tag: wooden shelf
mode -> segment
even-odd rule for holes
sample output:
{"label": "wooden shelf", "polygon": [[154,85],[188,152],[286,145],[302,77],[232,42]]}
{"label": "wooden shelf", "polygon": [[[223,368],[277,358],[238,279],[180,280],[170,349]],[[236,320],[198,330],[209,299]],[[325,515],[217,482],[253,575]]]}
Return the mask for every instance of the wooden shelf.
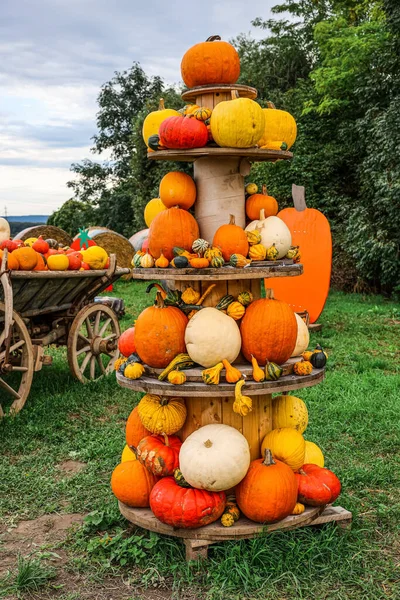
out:
{"label": "wooden shelf", "polygon": [[169,268],[164,269],[158,268],[145,269],[141,268],[136,268],[132,269],[132,278],[142,280],[169,280],[192,281],[220,281],[252,279],[259,279],[275,277],[288,277],[301,275],[303,272],[303,264],[294,264],[292,260],[287,259],[279,261],[261,261],[253,262],[250,266],[243,268],[234,268],[229,266],[218,268],[207,268],[201,269],[187,268],[183,269]]}
{"label": "wooden shelf", "polygon": [[[154,369],[147,367],[145,376],[135,380],[125,378],[121,373],[117,372],[117,381],[120,386],[134,391],[154,394],[162,396],[181,397],[214,398],[233,398],[235,385],[225,381],[222,374],[220,385],[206,385],[201,378],[201,368],[185,370],[188,379],[183,385],[173,385],[166,381],[159,381]],[[250,379],[250,373],[243,389],[244,395],[255,396],[290,391],[313,386],[318,384],[325,378],[325,369],[313,369],[312,374],[305,376],[300,376],[293,374],[284,375],[276,381],[266,381],[258,383]],[[242,372],[247,373],[244,366],[235,364]]]}
{"label": "wooden shelf", "polygon": [[199,96],[214,94],[218,97],[219,94],[223,94],[230,93],[232,90],[237,91],[239,97],[253,99],[257,98],[257,90],[254,88],[249,86],[238,84],[211,84],[209,85],[199,86],[188,89],[181,94],[182,99],[190,103],[194,103]]}
{"label": "wooden shelf", "polygon": [[261,149],[256,147],[250,148],[223,148],[219,147],[205,146],[206,147],[183,150],[184,149],[178,149],[160,150],[147,153],[147,157],[151,160],[164,160],[175,161],[192,162],[200,158],[208,157],[219,158],[233,157],[246,158],[250,161],[259,162],[273,162],[277,160],[289,160],[293,158],[293,153],[288,151]]}

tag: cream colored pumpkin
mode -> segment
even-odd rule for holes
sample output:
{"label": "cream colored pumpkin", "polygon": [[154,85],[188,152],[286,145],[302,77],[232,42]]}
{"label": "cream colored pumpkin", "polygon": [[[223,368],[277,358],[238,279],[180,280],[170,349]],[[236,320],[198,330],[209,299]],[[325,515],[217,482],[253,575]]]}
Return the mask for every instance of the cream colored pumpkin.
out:
{"label": "cream colored pumpkin", "polygon": [[291,232],[283,220],[275,216],[265,217],[264,208],[260,212],[260,219],[252,221],[246,228],[245,231],[252,231],[257,228],[260,232],[261,238],[261,244],[268,249],[274,244],[278,252],[277,258],[279,259],[284,257],[290,248],[292,243]]}
{"label": "cream colored pumpkin", "polygon": [[310,337],[308,328],[306,324],[300,316],[296,312],[295,315],[298,329],[297,334],[296,345],[293,352],[291,356],[293,357],[300,356],[307,348],[309,344]]}
{"label": "cream colored pumpkin", "polygon": [[264,114],[262,108],[255,102],[247,98],[240,98],[232,100],[226,101],[218,103],[213,110],[210,122],[211,133],[215,142],[222,147],[247,148],[255,146],[260,138],[264,130]]}
{"label": "cream colored pumpkin", "polygon": [[302,433],[306,430],[308,423],[308,411],[304,401],[295,396],[287,395],[281,395],[274,398],[272,404],[272,425],[273,429],[285,428],[287,427],[295,429]]}
{"label": "cream colored pumpkin", "polygon": [[5,219],[0,217],[0,243],[1,243],[6,240],[10,239],[11,232],[10,231],[10,227],[8,221]]}
{"label": "cream colored pumpkin", "polygon": [[323,468],[324,466],[324,456],[321,450],[318,445],[313,442],[309,441],[305,441],[305,451],[304,464],[315,464]]}
{"label": "cream colored pumpkin", "polygon": [[239,483],[245,476],[250,464],[250,452],[248,443],[245,437],[234,428],[223,424],[211,424],[200,428],[187,437],[181,448],[179,455],[180,469],[185,480],[195,488],[216,492],[230,489]]}
{"label": "cream colored pumpkin", "polygon": [[188,354],[193,361],[207,368],[215,365],[225,359],[232,363],[236,359],[239,354],[241,346],[241,337],[239,329],[234,320],[220,311],[211,307],[200,309],[189,322],[186,328],[185,335],[185,342]]}
{"label": "cream colored pumpkin", "polygon": [[274,429],[265,436],[261,446],[261,456],[263,456],[267,447],[271,450],[273,457],[285,463],[292,468],[293,472],[298,470],[304,465],[305,446],[305,442],[301,433],[292,428],[287,427],[285,428]]}

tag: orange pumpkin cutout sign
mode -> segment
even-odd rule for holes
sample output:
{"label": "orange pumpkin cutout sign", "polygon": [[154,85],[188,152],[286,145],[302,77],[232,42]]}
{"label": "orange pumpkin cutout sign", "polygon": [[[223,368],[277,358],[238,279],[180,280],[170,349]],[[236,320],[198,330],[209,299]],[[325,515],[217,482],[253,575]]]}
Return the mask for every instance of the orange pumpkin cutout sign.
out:
{"label": "orange pumpkin cutout sign", "polygon": [[303,265],[304,270],[302,276],[268,279],[268,286],[274,290],[276,298],[289,304],[295,312],[301,312],[307,309],[311,323],[315,323],[321,314],[329,293],[332,259],[332,242],[330,226],[328,220],[319,210],[306,207],[304,187],[293,185],[292,192],[295,208],[285,208],[276,215],[283,220],[291,231],[293,246],[299,246],[301,256],[300,261]]}

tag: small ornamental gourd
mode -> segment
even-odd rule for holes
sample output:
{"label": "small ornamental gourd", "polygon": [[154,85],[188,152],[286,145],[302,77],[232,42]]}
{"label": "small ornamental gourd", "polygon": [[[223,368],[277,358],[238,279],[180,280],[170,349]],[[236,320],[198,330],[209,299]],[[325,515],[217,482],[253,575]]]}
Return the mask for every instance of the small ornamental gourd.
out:
{"label": "small ornamental gourd", "polygon": [[268,381],[276,381],[282,376],[283,370],[280,366],[273,362],[267,361],[265,368],[265,379]]}
{"label": "small ornamental gourd", "polygon": [[200,292],[199,292],[191,287],[187,287],[182,294],[181,298],[184,303],[189,304],[194,304],[199,300],[200,296]]}
{"label": "small ornamental gourd", "polygon": [[204,253],[204,257],[211,261],[213,257],[222,257],[222,252],[220,248],[217,248],[213,246],[208,248],[207,248],[205,252]]}
{"label": "small ornamental gourd", "polygon": [[169,264],[169,262],[167,258],[161,253],[160,257],[155,261],[155,266],[158,268],[168,268]]}
{"label": "small ornamental gourd", "polygon": [[224,259],[220,256],[214,256],[211,260],[211,267],[215,268],[219,268],[223,267],[225,263]]}
{"label": "small ornamental gourd", "polygon": [[186,116],[186,115],[193,114],[200,108],[197,104],[188,104],[183,107],[184,108],[179,109],[179,113]]}
{"label": "small ornamental gourd", "polygon": [[140,264],[142,268],[150,268],[154,267],[154,260],[152,256],[148,252],[143,256],[141,258]]}
{"label": "small ornamental gourd", "polygon": [[281,395],[273,398],[272,407],[272,425],[273,429],[283,428],[288,427],[293,428],[302,433],[306,430],[308,423],[308,411],[304,401],[295,396],[287,395]]}
{"label": "small ornamental gourd", "polygon": [[251,360],[253,369],[252,372],[252,376],[253,380],[257,382],[261,382],[265,380],[265,374],[263,369],[259,366],[257,361],[255,357],[253,356],[252,355]]}
{"label": "small ornamental gourd", "polygon": [[189,262],[191,267],[198,269],[206,268],[209,267],[209,262],[206,258],[202,257],[199,257],[195,258],[191,258]]}
{"label": "small ornamental gourd", "polygon": [[188,488],[192,487],[187,483],[182,474],[182,473],[178,467],[177,470],[176,468],[173,475],[174,477],[174,481],[181,487]]}
{"label": "small ornamental gourd", "polygon": [[201,107],[199,108],[193,112],[195,118],[200,121],[206,121],[210,118],[212,114],[212,110],[206,107]]}
{"label": "small ornamental gourd", "polygon": [[187,378],[186,377],[185,372],[181,371],[174,370],[169,373],[167,378],[169,382],[170,383],[174,385],[181,385],[185,383]]}
{"label": "small ornamental gourd", "polygon": [[274,243],[273,245],[266,249],[266,256],[267,260],[272,261],[273,261],[277,260],[278,256],[278,251]]}
{"label": "small ornamental gourd", "polygon": [[247,307],[253,300],[253,296],[251,292],[249,291],[244,291],[239,294],[237,298],[238,302],[240,302],[243,306]]}
{"label": "small ornamental gourd", "polygon": [[250,183],[246,185],[245,189],[245,193],[248,195],[256,194],[258,192],[258,188],[257,184],[253,183]]}
{"label": "small ornamental gourd", "polygon": [[317,465],[322,468],[324,467],[324,456],[321,450],[318,445],[313,442],[306,440],[305,443],[305,451],[304,464],[313,464]]}
{"label": "small ornamental gourd", "polygon": [[144,366],[142,364],[138,363],[133,363],[127,365],[124,370],[124,376],[128,379],[134,380],[138,379],[144,374],[145,370]]}
{"label": "small ornamental gourd", "polygon": [[241,378],[242,377],[242,373],[237,368],[232,366],[225,358],[222,362],[224,367],[226,371],[225,378],[228,383],[234,383],[238,382]]}
{"label": "small ornamental gourd", "polygon": [[303,376],[309,375],[313,372],[312,371],[313,366],[312,366],[311,362],[303,360],[294,364],[293,370],[296,375]]}
{"label": "small ornamental gourd", "polygon": [[251,264],[251,260],[246,259],[245,255],[235,253],[231,255],[229,262],[230,265],[235,268],[242,268],[246,267]]}
{"label": "small ornamental gourd", "polygon": [[212,367],[202,371],[202,378],[205,384],[212,385],[218,385],[220,380],[220,376],[221,372],[224,367],[223,363],[221,362]]}
{"label": "small ornamental gourd", "polygon": [[117,358],[114,364],[114,370],[117,371],[121,368],[120,367],[126,363],[127,359],[126,357],[121,357]]}
{"label": "small ornamental gourd", "polygon": [[291,514],[293,515],[297,515],[302,514],[305,510],[305,505],[301,503],[297,502]]}
{"label": "small ornamental gourd", "polygon": [[187,257],[185,256],[176,256],[170,263],[171,266],[175,268],[185,268],[189,266],[189,261]]}
{"label": "small ornamental gourd", "polygon": [[319,343],[309,359],[313,367],[317,368],[321,368],[325,367],[327,360],[327,355],[323,350]]}
{"label": "small ornamental gourd", "polygon": [[269,448],[271,450],[273,457],[285,463],[294,471],[296,471],[301,468],[304,463],[305,447],[305,442],[301,433],[294,429],[286,427],[272,430],[264,437],[261,447],[261,454],[264,454],[265,449]]}
{"label": "small ornamental gourd", "polygon": [[261,244],[255,244],[251,246],[250,245],[249,254],[249,258],[256,261],[261,261],[265,259],[267,254],[267,249]]}
{"label": "small ornamental gourd", "polygon": [[228,294],[221,298],[215,308],[219,310],[226,310],[229,306],[230,304],[234,302],[234,298],[232,295]]}
{"label": "small ornamental gourd", "polygon": [[270,248],[274,243],[278,252],[277,258],[279,259],[284,257],[291,246],[292,242],[291,232],[283,220],[276,216],[266,217],[265,218],[264,209],[262,209],[258,220],[251,221],[246,228],[246,232],[258,229],[261,235],[261,242],[266,248]]}
{"label": "small ornamental gourd", "polygon": [[244,417],[250,412],[252,411],[252,401],[250,397],[243,395],[241,391],[245,381],[241,380],[236,383],[235,388],[235,399],[233,405],[233,411],[238,414]]}
{"label": "small ornamental gourd", "polygon": [[166,397],[162,397],[150,394],[146,394],[139,403],[138,408],[138,413],[144,427],[152,433],[157,434],[164,433],[168,435],[174,434],[181,429],[185,421],[187,412],[186,407],[183,400],[179,398]]}
{"label": "small ornamental gourd", "polygon": [[256,245],[261,243],[261,235],[259,230],[257,229],[252,230],[254,231],[246,231],[247,240],[248,240],[250,246]]}
{"label": "small ornamental gourd", "polygon": [[131,263],[134,268],[140,268],[141,266],[141,260],[143,255],[138,253],[136,254],[135,254],[132,260],[132,263]]}
{"label": "small ornamental gourd", "polygon": [[[205,240],[201,238],[199,238],[193,242],[192,247],[193,252],[197,254],[204,255],[205,251],[209,248],[209,243]],[[207,260],[209,260],[208,257]]]}
{"label": "small ornamental gourd", "polygon": [[240,511],[234,496],[228,496],[224,512],[221,517],[220,522],[225,527],[230,527],[234,525],[238,521],[240,517]]}
{"label": "small ornamental gourd", "polygon": [[164,435],[151,435],[143,438],[139,443],[136,450],[137,459],[152,473],[157,476],[164,477],[173,475],[174,471],[179,467],[179,453],[182,443],[178,436],[162,434]]}
{"label": "small ornamental gourd", "polygon": [[296,263],[295,259],[300,256],[299,246],[291,246],[287,253],[285,257],[289,259],[293,259]]}
{"label": "small ornamental gourd", "polygon": [[309,351],[305,350],[301,355],[304,361],[308,361],[309,362],[311,357],[313,353],[313,351]]}
{"label": "small ornamental gourd", "polygon": [[240,302],[236,301],[233,302],[228,305],[227,310],[227,315],[234,319],[236,321],[240,320],[242,318],[245,313],[245,308]]}
{"label": "small ornamental gourd", "polygon": [[186,353],[180,353],[171,361],[158,377],[158,381],[163,381],[166,379],[170,372],[174,370],[177,371],[188,369],[194,366],[194,362],[191,360],[190,356]]}

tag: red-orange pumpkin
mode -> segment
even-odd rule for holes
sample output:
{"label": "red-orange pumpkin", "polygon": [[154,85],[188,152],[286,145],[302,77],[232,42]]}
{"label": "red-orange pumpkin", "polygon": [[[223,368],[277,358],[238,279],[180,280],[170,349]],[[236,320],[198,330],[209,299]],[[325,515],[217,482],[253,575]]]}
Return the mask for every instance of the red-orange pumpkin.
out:
{"label": "red-orange pumpkin", "polygon": [[178,206],[181,208],[188,210],[194,203],[196,199],[196,186],[192,178],[186,173],[175,171],[173,171],[166,174],[161,180],[159,190],[159,195],[162,202],[167,208]]}
{"label": "red-orange pumpkin", "polygon": [[193,242],[200,237],[199,228],[197,222],[194,218],[188,211],[174,207],[160,212],[152,221],[149,231],[149,249],[152,256],[156,259],[160,257],[161,253],[170,261],[174,258],[173,251],[173,247],[179,247],[184,249],[191,253]]}
{"label": "red-orange pumpkin", "polygon": [[196,44],[187,51],[183,57],[181,64],[181,71],[182,79],[189,88],[200,85],[215,84],[232,84],[236,82],[240,74],[240,58],[235,48],[227,42],[221,40],[219,35],[209,37],[205,42]]}
{"label": "red-orange pumpkin", "polygon": [[260,219],[260,212],[263,208],[265,217],[274,216],[278,213],[278,204],[275,198],[267,194],[267,190],[265,185],[263,185],[261,194],[257,193],[249,196],[246,201],[246,215],[251,221]]}
{"label": "red-orange pumpkin", "polygon": [[174,472],[179,466],[179,452],[183,442],[177,436],[173,435],[168,436],[164,434],[162,435],[151,435],[146,437],[141,440],[137,447],[137,459],[149,470],[154,474],[161,477],[172,476]]}
{"label": "red-orange pumpkin", "polygon": [[137,460],[120,463],[114,470],[111,479],[111,487],[116,498],[128,506],[141,508],[149,506],[149,499],[152,488],[157,482],[158,478],[149,471]]}
{"label": "red-orange pumpkin", "polygon": [[249,245],[245,231],[239,226],[235,225],[235,219],[234,215],[230,215],[230,220],[229,224],[220,226],[215,233],[212,246],[215,247],[220,248],[224,259],[227,263],[229,261],[232,254],[239,254],[246,257],[249,249]]}
{"label": "red-orange pumpkin", "polygon": [[118,347],[121,354],[126,357],[130,356],[132,353],[136,352],[135,339],[134,340],[135,331],[135,327],[130,327],[120,335],[118,342]]}
{"label": "red-orange pumpkin", "polygon": [[165,368],[177,354],[186,352],[186,348],[184,338],[185,331],[188,320],[185,314],[179,309],[175,307],[165,306],[161,295],[158,291],[156,298],[155,306],[146,308],[139,316],[136,322],[135,329],[135,341],[137,353],[143,362],[152,367],[157,368]]}
{"label": "red-orange pumpkin", "polygon": [[295,476],[291,468],[284,463],[273,458],[268,448],[265,452],[265,458],[252,461],[245,477],[236,487],[236,501],[241,511],[250,519],[257,522],[272,522],[280,520],[290,515],[297,501],[297,484]]}
{"label": "red-orange pumpkin", "polygon": [[250,363],[253,355],[259,364],[265,365],[267,361],[282,364],[289,359],[295,347],[297,336],[297,323],[295,315],[288,304],[272,298],[264,298],[252,302],[247,308],[240,327],[242,339],[242,352]]}
{"label": "red-orange pumpkin", "polygon": [[160,480],[154,487],[150,496],[150,507],[155,516],[162,522],[176,528],[196,528],[204,526],[217,520],[222,514],[224,510],[226,502],[226,496],[224,492],[212,492],[185,487],[180,487],[175,481],[173,477],[167,477]]}
{"label": "red-orange pumpkin", "polygon": [[49,249],[49,245],[47,241],[42,238],[44,237],[40,236],[39,237],[34,243],[33,242],[32,248],[37,252],[41,254],[45,254],[47,253]]}
{"label": "red-orange pumpkin", "polygon": [[127,420],[126,425],[126,443],[128,446],[137,447],[140,441],[147,436],[151,435],[151,432],[144,427],[139,416],[137,407],[135,407],[130,414]]}
{"label": "red-orange pumpkin", "polygon": [[192,116],[180,117],[170,117],[164,120],[160,126],[159,131],[160,144],[169,149],[190,149],[205,146],[208,141],[208,133],[206,125]]}
{"label": "red-orange pumpkin", "polygon": [[341,483],[337,476],[331,471],[314,464],[305,464],[296,476],[298,487],[298,497],[300,502],[313,506],[319,506],[334,502],[340,494],[341,488]]}

